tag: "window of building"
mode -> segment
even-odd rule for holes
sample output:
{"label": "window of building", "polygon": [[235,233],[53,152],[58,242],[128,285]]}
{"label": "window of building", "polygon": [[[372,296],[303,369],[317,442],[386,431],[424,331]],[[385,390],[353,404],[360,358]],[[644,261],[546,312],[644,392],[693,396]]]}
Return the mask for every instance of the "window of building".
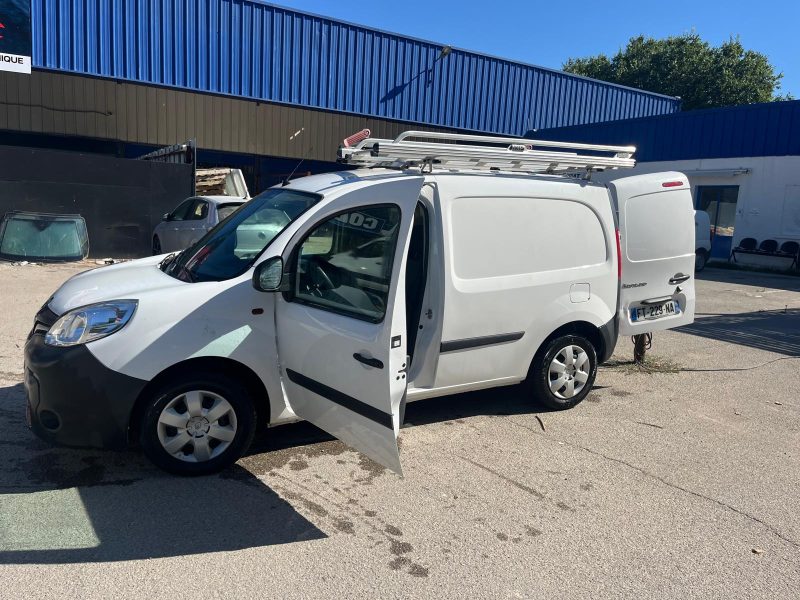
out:
{"label": "window of building", "polygon": [[699,186],[697,190],[697,197],[696,206],[697,210],[702,210],[708,213],[711,226],[711,236],[719,235],[732,237],[734,229],[739,186],[732,185],[724,186]]}

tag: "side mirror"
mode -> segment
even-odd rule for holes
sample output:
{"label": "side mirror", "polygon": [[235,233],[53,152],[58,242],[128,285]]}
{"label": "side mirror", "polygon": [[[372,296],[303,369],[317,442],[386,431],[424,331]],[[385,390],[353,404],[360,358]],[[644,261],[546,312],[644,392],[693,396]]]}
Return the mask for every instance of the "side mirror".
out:
{"label": "side mirror", "polygon": [[280,292],[289,290],[288,282],[284,283],[283,270],[283,261],[281,257],[273,257],[261,263],[255,269],[252,282],[255,289],[264,292]]}
{"label": "side mirror", "polygon": [[164,213],[166,214],[162,215],[162,221],[169,221],[170,219],[170,213]]}

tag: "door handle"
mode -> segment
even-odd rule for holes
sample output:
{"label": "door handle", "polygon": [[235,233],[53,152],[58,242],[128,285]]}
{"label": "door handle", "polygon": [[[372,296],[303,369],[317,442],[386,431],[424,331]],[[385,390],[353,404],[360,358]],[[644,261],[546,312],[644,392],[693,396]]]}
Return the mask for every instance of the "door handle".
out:
{"label": "door handle", "polygon": [[374,368],[383,369],[384,365],[383,362],[378,359],[374,358],[370,358],[366,357],[359,353],[354,353],[353,358],[362,363]]}
{"label": "door handle", "polygon": [[670,300],[672,300],[672,296],[666,296],[662,297],[650,299],[641,301],[641,305],[661,304]]}
{"label": "door handle", "polygon": [[681,273],[677,273],[669,280],[669,284],[673,285],[677,285],[686,281],[692,276],[688,275],[685,275]]}

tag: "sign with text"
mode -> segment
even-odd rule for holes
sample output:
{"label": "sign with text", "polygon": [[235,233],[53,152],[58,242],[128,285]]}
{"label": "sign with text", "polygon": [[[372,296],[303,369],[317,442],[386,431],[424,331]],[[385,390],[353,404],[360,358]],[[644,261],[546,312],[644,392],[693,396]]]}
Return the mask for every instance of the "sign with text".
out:
{"label": "sign with text", "polygon": [[10,71],[31,74],[31,56],[32,52],[31,31],[30,0],[0,0],[0,71]]}

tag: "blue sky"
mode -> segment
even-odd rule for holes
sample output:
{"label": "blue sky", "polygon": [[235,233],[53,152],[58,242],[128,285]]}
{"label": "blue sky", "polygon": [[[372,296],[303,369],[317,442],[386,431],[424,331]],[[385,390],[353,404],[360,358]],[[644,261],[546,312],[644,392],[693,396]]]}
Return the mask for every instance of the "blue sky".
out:
{"label": "blue sky", "polygon": [[601,53],[613,54],[633,36],[641,34],[664,37],[694,30],[715,46],[738,33],[745,47],[765,53],[777,70],[784,73],[781,92],[789,92],[800,99],[800,0],[721,1],[649,0],[607,2],[541,2],[537,0],[426,0],[338,0],[278,0],[273,3],[432,41],[552,68],[560,68],[565,59]]}

